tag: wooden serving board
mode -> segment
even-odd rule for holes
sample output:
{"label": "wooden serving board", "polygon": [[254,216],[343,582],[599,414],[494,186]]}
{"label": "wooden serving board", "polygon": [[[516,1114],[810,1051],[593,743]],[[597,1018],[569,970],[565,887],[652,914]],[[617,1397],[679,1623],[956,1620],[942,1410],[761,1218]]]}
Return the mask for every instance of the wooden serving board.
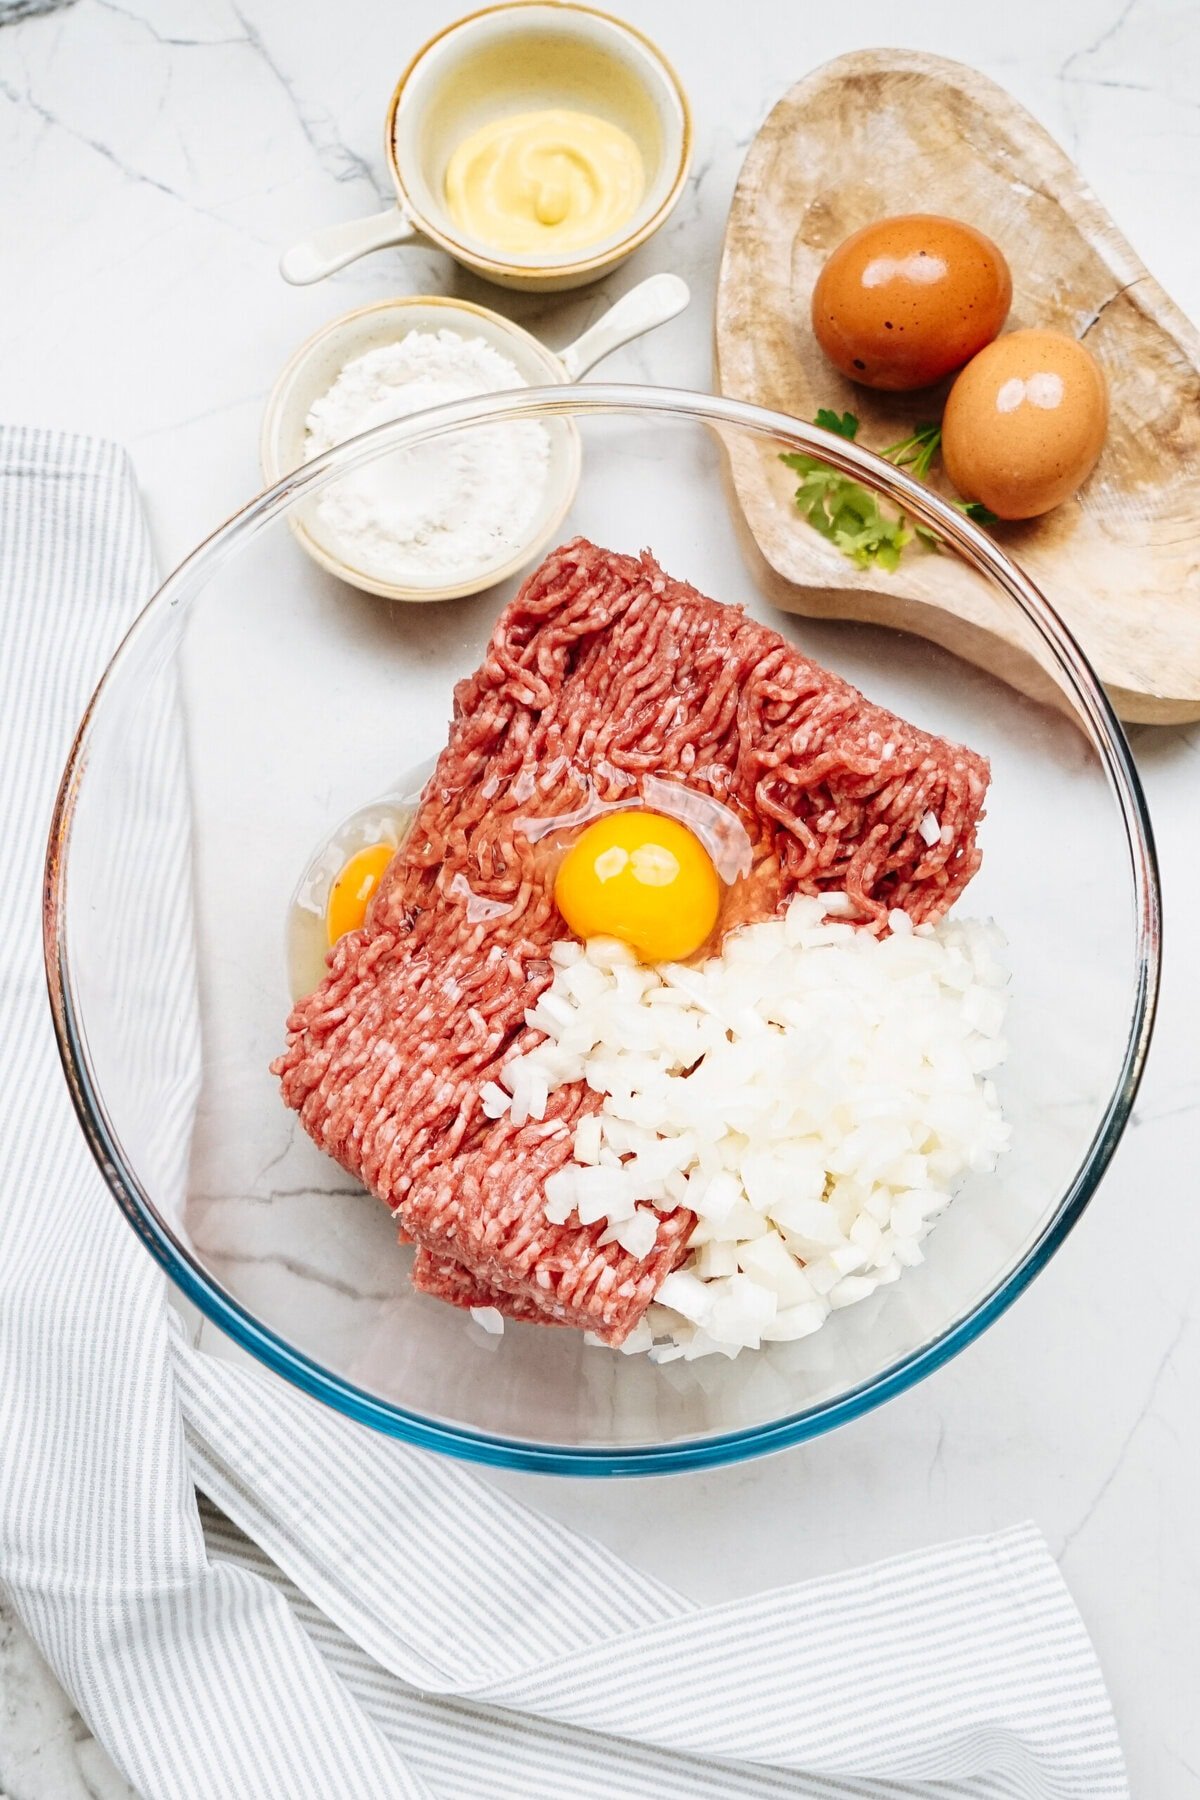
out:
{"label": "wooden serving board", "polygon": [[[1011,263],[1015,295],[1007,329],[1039,324],[1084,338],[1109,379],[1112,421],[1102,459],[1078,496],[1042,519],[990,527],[997,542],[1020,563],[1071,625],[1125,720],[1171,724],[1200,718],[1200,335],[1144,267],[1062,150],[1025,110],[990,80],[962,65],[916,52],[879,50],[840,57],[796,84],[772,110],[746,156],[727,224],[716,305],[716,378],[719,391],[811,420],[820,406],[857,413],[860,441],[877,450],[907,435],[915,422],[938,414],[949,384],[914,395],[888,395],[850,384],[824,359],[810,328],[810,293],[823,260],[850,231],[890,213],[940,212],[973,223],[997,242]],[[1024,686],[1019,625],[985,581],[955,558],[910,546],[895,573],[858,569],[800,518],[792,505],[795,480],[770,445],[730,442],[729,471],[757,571],[774,603],[805,615],[882,621],[916,631]]]}

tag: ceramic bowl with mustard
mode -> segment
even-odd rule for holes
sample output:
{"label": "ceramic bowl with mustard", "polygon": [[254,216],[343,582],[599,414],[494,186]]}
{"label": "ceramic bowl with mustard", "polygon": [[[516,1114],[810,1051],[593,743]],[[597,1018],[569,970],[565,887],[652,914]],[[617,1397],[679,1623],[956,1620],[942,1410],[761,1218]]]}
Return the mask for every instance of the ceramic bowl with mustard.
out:
{"label": "ceramic bowl with mustard", "polygon": [[[501,428],[499,435],[476,431],[427,450],[401,452],[345,479],[289,520],[300,544],[321,568],[363,591],[393,600],[443,600],[474,593],[507,579],[534,559],[558,530],[575,496],[582,468],[579,429],[567,418]],[[620,346],[676,316],[688,304],[689,290],[680,277],[662,271],[632,288],[568,347],[556,353],[515,323],[484,307],[440,296],[406,296],[363,307],[331,321],[303,344],[281,372],[268,402],[261,435],[261,463],[268,485],[360,430],[425,406],[501,388],[571,384]],[[367,408],[355,413],[345,403],[356,399]]]}
{"label": "ceramic bowl with mustard", "polygon": [[281,273],[293,284],[311,284],[373,250],[413,242],[433,243],[491,282],[520,290],[561,291],[585,284],[612,270],[660,227],[680,198],[688,173],[692,133],[688,102],[677,77],[663,55],[636,28],[591,8],[545,0],[517,0],[469,15],[431,39],[414,57],[394,90],[386,118],[385,151],[398,202],[381,214],[324,228],[292,246],[281,259]]}

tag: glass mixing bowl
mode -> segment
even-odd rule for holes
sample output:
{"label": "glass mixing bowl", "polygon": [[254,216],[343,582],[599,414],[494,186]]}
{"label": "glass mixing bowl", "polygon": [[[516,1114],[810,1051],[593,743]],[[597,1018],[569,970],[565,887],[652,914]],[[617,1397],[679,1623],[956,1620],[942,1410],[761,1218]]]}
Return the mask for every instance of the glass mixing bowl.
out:
{"label": "glass mixing bowl", "polygon": [[[52,1008],[68,1080],[88,1139],[117,1204],[176,1283],[221,1328],[266,1365],[351,1417],[420,1445],[487,1462],[595,1476],[730,1462],[796,1442],[867,1410],[930,1372],[994,1321],[1058,1249],[1093,1193],[1127,1120],[1149,1039],[1159,962],[1158,892],[1148,816],[1124,737],[1088,664],[1049,605],[990,538],[947,504],[868,452],[756,407],[690,393],[596,384],[468,400],[369,432],[284,479],[221,527],[170,576],[119,647],[80,728],[63,779],[49,847],[45,939]],[[520,1325],[493,1339],[465,1314],[411,1291],[389,1214],[314,1148],[280,1100],[267,1066],[283,1045],[285,913],[299,874],[329,830],[443,745],[453,682],[476,665],[507,589],[434,605],[379,602],[344,586],[310,564],[288,526],[326,483],[402,446],[415,453],[449,430],[530,418],[582,437],[583,480],[563,530],[627,552],[651,546],[664,567],[718,598],[741,602],[899,714],[986,752],[994,769],[979,872],[959,911],[996,917],[1011,943],[1010,1051],[998,1081],[1014,1142],[995,1173],[972,1177],[927,1242],[925,1262],[800,1342],[662,1366],[585,1345],[579,1333]],[[730,466],[786,448],[819,453],[936,529],[960,577],[964,614],[989,605],[1018,649],[1010,663],[1029,694],[917,637],[877,626],[821,622],[774,612],[746,571],[726,487]]]}

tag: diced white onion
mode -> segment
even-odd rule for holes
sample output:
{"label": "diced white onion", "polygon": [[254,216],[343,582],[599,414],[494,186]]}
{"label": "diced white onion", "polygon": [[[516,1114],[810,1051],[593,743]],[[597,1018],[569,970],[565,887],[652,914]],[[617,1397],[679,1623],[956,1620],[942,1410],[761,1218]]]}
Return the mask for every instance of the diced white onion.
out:
{"label": "diced white onion", "polygon": [[[907,914],[894,908],[883,938],[840,921],[857,916],[847,895],[794,898],[781,917],[728,934],[720,954],[700,965],[647,967],[616,939],[553,946],[554,979],[526,1017],[543,1037],[480,1087],[480,1111],[518,1126],[545,1118],[550,1098],[564,1084],[583,1081],[600,1102],[573,1126],[572,1159],[545,1182],[545,1216],[553,1224],[605,1225],[601,1241],[617,1244],[640,1261],[654,1252],[660,1217],[684,1206],[696,1216],[685,1262],[662,1280],[653,1306],[622,1348],[664,1362],[798,1340],[819,1329],[831,1310],[854,1304],[922,1260],[921,1240],[967,1174],[992,1168],[1009,1140],[990,1072],[1005,1057],[1003,937],[992,924],[958,921],[914,928]],[[930,847],[943,836],[937,816],[927,813],[917,829]]]}
{"label": "diced white onion", "polygon": [[577,1126],[574,1135],[574,1159],[580,1164],[593,1166],[599,1163],[601,1147],[601,1122],[598,1114],[593,1114],[584,1117]]}
{"label": "diced white onion", "polygon": [[497,1120],[509,1109],[510,1097],[495,1081],[487,1081],[480,1090],[481,1107],[486,1117]]}

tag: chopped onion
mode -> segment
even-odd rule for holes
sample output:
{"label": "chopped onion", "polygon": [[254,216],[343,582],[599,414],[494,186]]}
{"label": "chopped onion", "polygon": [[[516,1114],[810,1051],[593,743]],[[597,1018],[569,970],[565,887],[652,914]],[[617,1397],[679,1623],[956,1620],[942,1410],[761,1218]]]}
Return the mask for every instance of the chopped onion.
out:
{"label": "chopped onion", "polygon": [[[509,1061],[479,1092],[482,1113],[518,1125],[544,1119],[551,1094],[566,1083],[583,1082],[599,1100],[573,1127],[573,1161],[547,1178],[544,1210],[552,1223],[604,1224],[601,1242],[618,1244],[640,1263],[653,1252],[661,1216],[684,1206],[695,1215],[686,1261],[662,1280],[653,1306],[622,1349],[664,1362],[801,1339],[819,1328],[831,1311],[855,1303],[924,1259],[919,1243],[968,1173],[991,1169],[1009,1141],[989,1072],[1004,1058],[1005,973],[1002,936],[992,924],[958,921],[914,928],[907,914],[893,909],[883,938],[841,921],[855,910],[845,895],[794,898],[782,916],[728,934],[720,954],[699,965],[646,967],[617,939],[553,946],[554,978],[527,1019],[545,1038]],[[929,812],[917,829],[930,847],[941,838],[940,822]]]}

